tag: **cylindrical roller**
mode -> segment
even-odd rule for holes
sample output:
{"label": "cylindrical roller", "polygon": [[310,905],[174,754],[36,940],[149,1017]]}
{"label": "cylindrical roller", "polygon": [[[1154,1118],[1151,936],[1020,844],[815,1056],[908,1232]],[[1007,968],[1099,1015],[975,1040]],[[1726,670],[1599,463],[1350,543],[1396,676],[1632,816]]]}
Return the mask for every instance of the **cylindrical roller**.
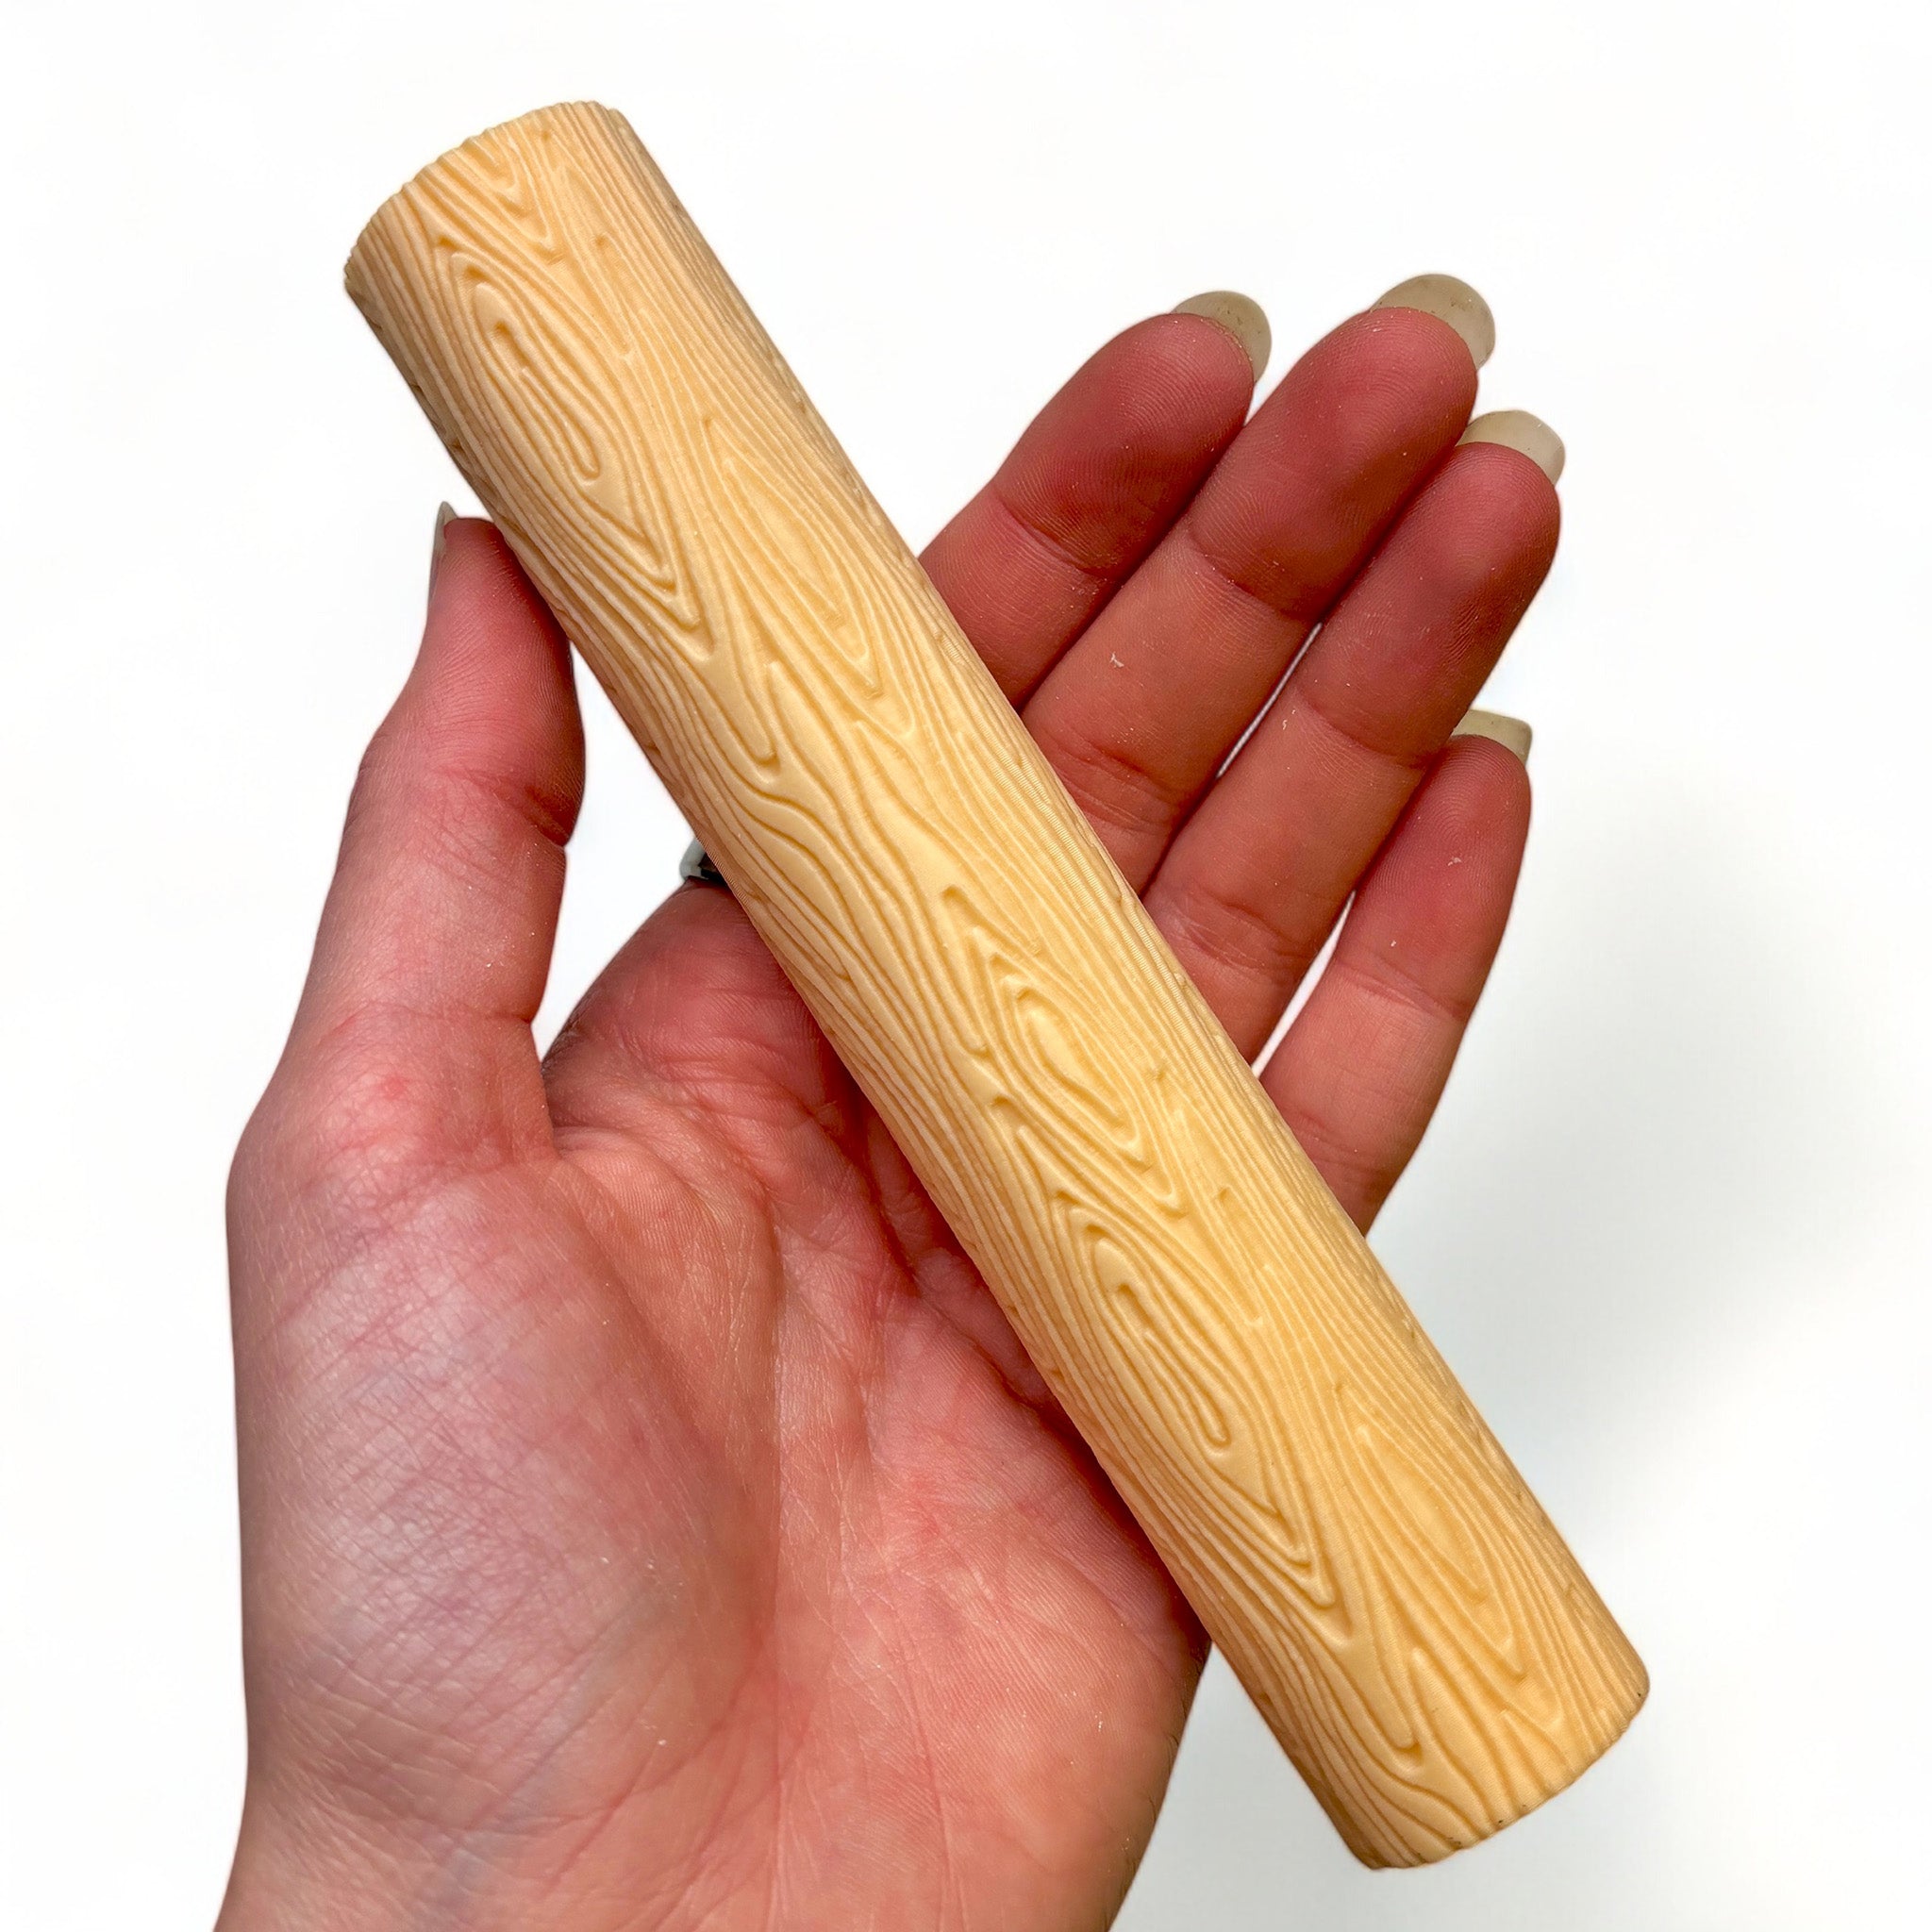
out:
{"label": "cylindrical roller", "polygon": [[1371,1864],[1426,1862],[1491,1834],[1567,1785],[1620,1735],[1645,1694],[1643,1669],[1571,1555],[1204,1004],[624,119],[596,105],[545,108],[478,137],[434,163],[379,210],[351,255],[348,287],[453,455],[1000,1300],[1030,1352],[1352,1849]]}

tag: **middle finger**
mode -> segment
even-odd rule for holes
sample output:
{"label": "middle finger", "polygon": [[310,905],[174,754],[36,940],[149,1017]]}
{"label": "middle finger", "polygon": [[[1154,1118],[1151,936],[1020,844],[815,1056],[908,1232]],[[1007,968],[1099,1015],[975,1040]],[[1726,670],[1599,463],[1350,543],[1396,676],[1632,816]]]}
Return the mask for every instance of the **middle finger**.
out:
{"label": "middle finger", "polygon": [[1045,679],[1024,712],[1027,726],[1131,883],[1145,884],[1191,802],[1204,789],[1321,618],[1412,491],[1456,442],[1474,405],[1477,367],[1461,333],[1444,319],[1417,308],[1374,308],[1343,324],[1300,359],[1242,431],[1173,529]]}

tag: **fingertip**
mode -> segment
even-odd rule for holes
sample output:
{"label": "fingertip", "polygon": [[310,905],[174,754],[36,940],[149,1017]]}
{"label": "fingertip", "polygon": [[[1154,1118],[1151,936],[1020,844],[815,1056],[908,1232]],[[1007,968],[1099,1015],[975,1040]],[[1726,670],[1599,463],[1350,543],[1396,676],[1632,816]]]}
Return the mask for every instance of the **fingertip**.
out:
{"label": "fingertip", "polygon": [[1471,734],[1453,737],[1443,745],[1402,814],[1357,894],[1363,924],[1402,933],[1405,946],[1420,958],[1439,953],[1446,963],[1478,956],[1486,961],[1501,935],[1521,867],[1530,824],[1532,792],[1526,766],[1509,746],[1496,738]]}
{"label": "fingertip", "polygon": [[496,526],[486,518],[455,516],[438,521],[436,567],[422,648],[405,700],[425,748],[476,773],[495,776],[525,801],[532,815],[560,843],[570,836],[581,800],[584,780],[583,732],[569,646],[553,616]]}
{"label": "fingertip", "polygon": [[430,603],[431,613],[449,605],[449,616],[462,625],[514,624],[541,635],[546,641],[568,653],[557,622],[496,525],[486,517],[459,515],[444,505],[436,525]]}
{"label": "fingertip", "polygon": [[[1455,869],[1480,856],[1487,870],[1491,860],[1504,860],[1512,881],[1530,825],[1533,788],[1525,758],[1500,732],[1477,732],[1460,726],[1441,751],[1409,808],[1403,833],[1429,869]],[[1528,730],[1515,719],[1503,722]]]}
{"label": "fingertip", "polygon": [[1508,447],[1477,441],[1458,443],[1414,499],[1395,539],[1407,549],[1431,558],[1430,573],[1442,582],[1463,584],[1472,596],[1487,581],[1490,602],[1524,608],[1554,563],[1561,534],[1562,512],[1559,495],[1539,465]]}
{"label": "fingertip", "polygon": [[1358,889],[1340,934],[1333,960],[1263,1074],[1263,1083],[1350,1214],[1365,1230],[1420,1143],[1493,964],[1511,910],[1528,824],[1529,781],[1523,762],[1492,738],[1466,737],[1446,744]]}
{"label": "fingertip", "polygon": [[[1239,432],[1251,407],[1256,377],[1255,348],[1225,318],[1208,316],[1185,305],[1168,313],[1148,317],[1122,331],[1094,355],[1062,391],[1062,399],[1076,406],[1056,428],[1062,436],[1076,423],[1091,429],[1105,425],[1116,437],[1136,446],[1135,468],[1192,478]],[[1257,307],[1262,337],[1268,326]],[[1264,340],[1257,350],[1264,361],[1268,351]]]}
{"label": "fingertip", "polygon": [[1092,354],[1036,415],[988,485],[933,538],[921,561],[959,625],[1008,695],[1017,702],[1031,690],[1170,528],[1248,418],[1254,384],[1246,355],[1225,329],[1195,316],[1169,313],[1134,323]]}
{"label": "fingertip", "polygon": [[1342,322],[1310,352],[1310,359],[1319,355],[1328,379],[1345,382],[1351,393],[1368,406],[1408,412],[1447,448],[1469,422],[1478,390],[1478,371],[1464,337],[1450,324],[1424,309],[1397,307],[1370,308]]}
{"label": "fingertip", "polygon": [[1474,402],[1476,373],[1463,342],[1449,326],[1420,311],[1399,308],[1363,312],[1334,328],[1287,370],[1188,511],[1189,525],[1200,546],[1220,571],[1298,622],[1319,622],[1398,514],[1453,447]]}
{"label": "fingertip", "polygon": [[1145,319],[1120,333],[1090,358],[1028,426],[994,478],[1001,499],[1085,570],[1118,575],[1144,555],[1245,420],[1253,390],[1244,354],[1235,354],[1227,331],[1192,316],[1171,314]]}

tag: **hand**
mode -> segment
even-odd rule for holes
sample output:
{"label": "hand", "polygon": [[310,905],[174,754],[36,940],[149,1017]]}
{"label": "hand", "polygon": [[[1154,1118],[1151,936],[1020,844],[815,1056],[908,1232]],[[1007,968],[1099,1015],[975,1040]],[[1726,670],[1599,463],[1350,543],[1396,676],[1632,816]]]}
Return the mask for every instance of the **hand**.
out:
{"label": "hand", "polygon": [[[1202,1633],[885,1133],[726,891],[697,883],[675,891],[609,964],[542,1062],[533,1041],[583,769],[566,645],[489,524],[449,525],[418,662],[361,770],[307,988],[284,1058],[238,1152],[231,1191],[251,1767],[227,1927],[1076,1927],[1107,1922],[1153,1825],[1205,1649]],[[1262,1076],[1289,1124],[1364,1227],[1418,1143],[1502,933],[1528,820],[1524,767],[1498,742],[1450,736],[1547,570],[1558,521],[1551,482],[1516,449],[1457,441],[1476,391],[1471,354],[1443,320],[1406,308],[1359,315],[1313,348],[1245,425],[1253,375],[1238,337],[1200,315],[1167,315],[1128,329],[1079,371],[925,557],[933,579],[1244,1053],[1257,1053],[1353,894],[1335,957]],[[1251,739],[1221,767],[1320,621],[1321,627]]]}

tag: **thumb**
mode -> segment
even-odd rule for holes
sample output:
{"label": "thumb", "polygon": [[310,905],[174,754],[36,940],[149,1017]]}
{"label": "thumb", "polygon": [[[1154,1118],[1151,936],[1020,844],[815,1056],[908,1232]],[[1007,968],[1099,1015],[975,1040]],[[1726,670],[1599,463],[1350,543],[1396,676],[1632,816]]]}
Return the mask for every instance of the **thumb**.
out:
{"label": "thumb", "polygon": [[581,798],[584,750],[567,643],[496,530],[482,520],[450,519],[444,511],[422,648],[405,688],[363,757],[311,966],[275,1088],[297,1090],[320,1130],[377,1140],[393,1155],[460,1163],[471,1158],[499,1158],[549,1135],[531,1026],[547,977],[563,880],[564,850]]}

